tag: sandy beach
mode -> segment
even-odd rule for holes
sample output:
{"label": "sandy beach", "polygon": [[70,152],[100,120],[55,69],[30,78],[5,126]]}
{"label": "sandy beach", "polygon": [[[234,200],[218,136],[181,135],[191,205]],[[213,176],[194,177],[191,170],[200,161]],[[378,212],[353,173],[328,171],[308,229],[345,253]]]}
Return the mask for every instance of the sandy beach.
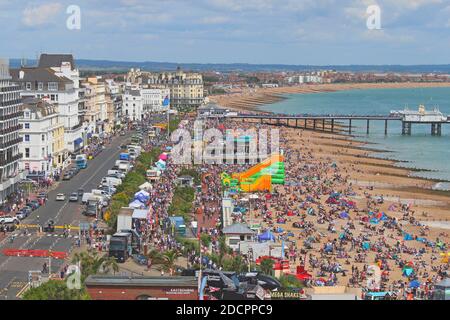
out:
{"label": "sandy beach", "polygon": [[[399,220],[403,232],[393,231],[383,228],[374,233],[369,225],[361,222],[362,215],[360,210],[349,212],[351,221],[359,221],[355,233],[378,244],[380,251],[383,246],[389,247],[388,251],[393,250],[394,243],[400,241],[404,250],[409,251],[407,255],[401,255],[402,259],[408,260],[411,253],[424,252],[420,259],[413,260],[425,270],[420,272],[419,279],[425,281],[435,273],[430,270],[439,270],[440,259],[434,250],[429,251],[422,243],[411,241],[403,243],[402,232],[419,235],[426,235],[427,239],[440,239],[448,244],[448,221],[450,221],[450,192],[431,190],[436,181],[410,176],[412,170],[399,167],[395,161],[375,158],[370,156],[370,146],[344,135],[305,130],[296,128],[276,127],[280,129],[280,137],[288,154],[299,154],[287,158],[288,166],[294,166],[287,174],[289,181],[301,181],[302,165],[322,166],[335,162],[344,181],[339,192],[351,187],[354,194],[351,198],[363,212],[369,211],[384,212],[390,217]],[[257,111],[257,106],[283,100],[282,95],[288,93],[309,93],[344,90],[379,88],[448,87],[450,83],[440,84],[394,83],[392,84],[360,84],[326,85],[250,90],[243,92],[209,98],[223,107],[245,111]],[[306,269],[316,276],[317,268],[314,263],[316,256],[324,258],[322,249],[337,237],[324,225],[317,224],[319,220],[314,217],[298,213],[302,218],[285,216],[290,205],[295,207],[299,204],[298,189],[283,186],[276,189],[283,197],[271,203],[268,209],[278,217],[287,218],[287,223],[274,225],[284,228],[284,234],[297,231],[292,225],[293,222],[311,223],[311,229],[322,235],[308,252],[310,256]],[[352,273],[336,280],[339,285],[349,286],[360,277],[359,272],[353,273],[354,266],[364,270],[367,263],[375,262],[381,256],[373,251],[365,252],[357,250],[355,255],[341,254],[352,264]],[[402,270],[387,263],[386,268],[390,271],[386,284],[391,285],[402,279]],[[351,224],[329,217],[328,220],[335,230],[346,230]],[[252,222],[259,221],[265,227],[264,210],[256,210],[249,218]],[[294,250],[304,247],[305,237],[300,235],[293,246]],[[335,257],[330,260],[325,257],[325,264],[340,262],[340,266],[348,263]],[[247,119],[245,124],[234,120],[232,127],[251,126]],[[322,182],[325,176],[331,173],[326,167],[316,171],[321,173]],[[320,197],[316,210],[326,206],[324,197]],[[371,200],[378,197],[384,198],[383,204],[376,204]],[[407,211],[398,209],[407,206]],[[362,263],[356,262],[363,256]],[[428,227],[420,226],[421,222]],[[295,157],[300,161],[296,164]]]}
{"label": "sandy beach", "polygon": [[344,84],[329,84],[303,85],[287,87],[269,88],[253,88],[237,89],[227,94],[210,96],[210,101],[229,109],[237,110],[254,111],[260,106],[281,101],[286,98],[282,95],[291,94],[306,94],[326,92],[332,92],[348,90],[381,89],[418,88],[441,87],[450,87],[450,82],[444,83],[414,83],[406,82],[404,83],[366,83]]}

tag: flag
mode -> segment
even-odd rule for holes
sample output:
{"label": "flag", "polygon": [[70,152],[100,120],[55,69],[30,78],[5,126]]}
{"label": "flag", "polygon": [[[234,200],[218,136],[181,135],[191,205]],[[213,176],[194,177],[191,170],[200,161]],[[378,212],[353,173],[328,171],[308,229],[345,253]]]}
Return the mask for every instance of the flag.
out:
{"label": "flag", "polygon": [[169,96],[166,96],[163,102],[163,106],[167,107],[167,105],[168,107],[170,103],[170,99]]}

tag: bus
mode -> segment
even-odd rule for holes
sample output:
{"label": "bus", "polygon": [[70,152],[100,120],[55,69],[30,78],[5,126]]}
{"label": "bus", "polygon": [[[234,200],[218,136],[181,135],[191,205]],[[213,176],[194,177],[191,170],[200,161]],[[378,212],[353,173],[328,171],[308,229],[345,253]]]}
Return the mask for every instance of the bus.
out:
{"label": "bus", "polygon": [[79,169],[83,169],[87,168],[87,158],[86,154],[80,154],[82,155],[77,155],[75,160],[76,164],[76,165]]}

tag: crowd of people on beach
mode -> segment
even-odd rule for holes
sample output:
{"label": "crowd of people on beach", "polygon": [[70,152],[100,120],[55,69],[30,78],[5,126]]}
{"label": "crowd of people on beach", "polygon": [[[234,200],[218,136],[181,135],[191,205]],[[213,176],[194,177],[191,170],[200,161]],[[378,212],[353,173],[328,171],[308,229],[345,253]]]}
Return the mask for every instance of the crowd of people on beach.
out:
{"label": "crowd of people on beach", "polygon": [[[285,241],[286,245],[285,257],[290,263],[292,271],[300,264],[313,275],[308,284],[318,286],[341,285],[379,291],[390,291],[400,298],[405,298],[412,294],[417,298],[425,298],[430,296],[433,285],[448,276],[448,264],[442,262],[441,253],[448,251],[448,235],[444,232],[437,237],[432,236],[428,227],[422,224],[414,217],[415,211],[411,203],[385,201],[383,195],[377,194],[373,187],[362,187],[354,185],[351,181],[354,165],[342,166],[331,157],[319,157],[308,144],[307,137],[302,145],[302,130],[281,129],[280,142],[285,161],[286,174],[287,180],[284,186],[276,186],[271,194],[260,193],[247,214],[235,213],[233,222],[259,223],[262,232],[269,229],[275,235],[277,241]],[[197,210],[208,212],[207,205],[213,211],[225,190],[218,188],[220,173],[244,172],[250,165],[232,165],[216,164],[207,167],[209,187],[204,190],[196,201]],[[227,129],[268,128],[265,125],[227,121],[226,125]],[[212,228],[201,231],[213,236],[213,250],[215,237],[216,229]],[[235,195],[235,205],[246,206],[239,199],[244,195]],[[381,274],[379,280],[374,278],[374,267],[378,268]],[[218,125],[208,120],[205,127]]]}

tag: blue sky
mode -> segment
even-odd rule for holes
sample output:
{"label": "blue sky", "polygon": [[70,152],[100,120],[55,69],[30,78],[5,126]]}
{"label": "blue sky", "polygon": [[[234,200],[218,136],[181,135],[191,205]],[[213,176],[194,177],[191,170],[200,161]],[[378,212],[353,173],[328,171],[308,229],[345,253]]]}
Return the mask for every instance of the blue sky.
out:
{"label": "blue sky", "polygon": [[[313,64],[450,64],[450,0],[208,0],[52,0],[48,1],[0,0],[0,57],[33,57],[42,52],[54,53],[63,52],[73,53],[76,58],[139,61],[231,63],[235,62],[248,63]],[[366,25],[368,5],[378,4],[381,9],[381,30],[369,30]],[[66,10],[69,5],[78,5],[81,10],[81,30],[67,30],[66,23],[68,16]]]}

